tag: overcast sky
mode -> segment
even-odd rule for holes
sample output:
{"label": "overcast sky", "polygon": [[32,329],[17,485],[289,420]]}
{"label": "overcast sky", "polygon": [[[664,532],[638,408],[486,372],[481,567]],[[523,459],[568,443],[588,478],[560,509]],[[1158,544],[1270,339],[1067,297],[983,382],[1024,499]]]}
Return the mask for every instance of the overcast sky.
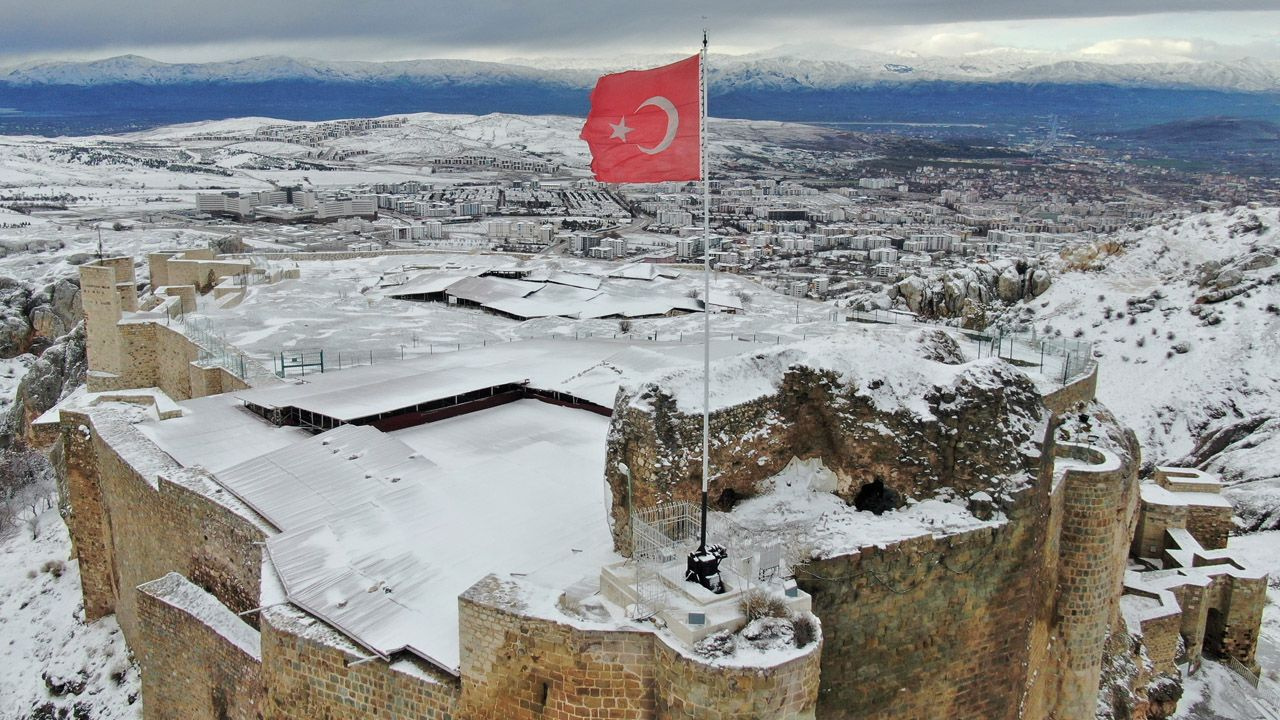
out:
{"label": "overcast sky", "polygon": [[389,60],[444,57],[495,60],[517,57],[586,57],[695,51],[702,25],[710,28],[712,52],[739,54],[810,44],[949,55],[1004,46],[1106,58],[1232,59],[1245,56],[1280,59],[1280,11],[1275,0],[825,0],[807,3],[799,0],[596,0],[592,1],[494,0],[177,0],[0,0],[0,65],[40,59],[94,59],[132,52],[167,62],[200,62],[277,54],[333,60]]}

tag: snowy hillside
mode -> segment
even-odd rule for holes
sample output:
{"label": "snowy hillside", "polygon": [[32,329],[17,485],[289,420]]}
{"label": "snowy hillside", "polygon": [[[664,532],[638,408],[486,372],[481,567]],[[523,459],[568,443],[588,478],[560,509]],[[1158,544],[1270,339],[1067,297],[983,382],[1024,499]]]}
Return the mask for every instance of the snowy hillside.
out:
{"label": "snowy hillside", "polygon": [[84,620],[78,563],[69,559],[71,547],[66,526],[55,509],[44,512],[34,540],[26,527],[0,532],[0,667],[0,718],[94,718],[102,720],[132,720],[142,717],[139,670],[113,616],[86,624]]}
{"label": "snowy hillside", "polygon": [[1227,492],[1248,529],[1280,527],[1280,364],[1275,360],[1280,354],[1280,209],[1236,210],[1191,215],[1137,232],[1123,233],[1059,259],[1059,275],[1045,294],[1006,314],[1002,322],[1036,328],[1036,332],[1092,340],[1101,364],[1098,396],[1138,433],[1146,464],[1192,464],[1221,474],[1231,486]]}

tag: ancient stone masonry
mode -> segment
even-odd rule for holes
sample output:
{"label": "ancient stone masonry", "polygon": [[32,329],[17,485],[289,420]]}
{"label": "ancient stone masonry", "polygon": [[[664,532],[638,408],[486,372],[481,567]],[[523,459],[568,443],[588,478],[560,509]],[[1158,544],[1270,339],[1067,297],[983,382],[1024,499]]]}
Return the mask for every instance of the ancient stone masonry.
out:
{"label": "ancient stone masonry", "polygon": [[[138,312],[139,307],[132,260],[128,258],[108,258],[80,267],[83,299],[88,337],[88,389],[93,392],[157,386],[174,399],[187,399],[248,387],[245,382],[223,368],[199,364],[200,347],[184,334],[175,319],[193,307],[196,290],[190,285],[158,288],[158,305],[147,312]],[[152,272],[166,273],[173,261],[157,262],[153,256]]]}
{"label": "ancient stone masonry", "polygon": [[1232,509],[1219,494],[1221,482],[1205,472],[1188,468],[1158,467],[1153,482],[1142,486],[1140,519],[1131,544],[1131,557],[1159,571],[1132,573],[1126,578],[1126,597],[1147,598],[1137,615],[1145,631],[1148,619],[1163,616],[1177,618],[1189,662],[1198,663],[1204,650],[1216,656],[1230,656],[1256,673],[1259,668],[1256,657],[1256,644],[1265,600],[1266,576],[1243,565],[1226,547]]}
{"label": "ancient stone masonry", "polygon": [[456,678],[446,677],[420,661],[406,658],[390,664],[373,659],[340,635],[288,606],[280,605],[262,610],[262,673],[265,692],[263,717],[273,720],[336,720],[350,718],[412,718],[424,720],[448,720],[467,716],[458,714],[459,685]]}
{"label": "ancient stone masonry", "polygon": [[260,667],[259,634],[212,596],[177,573],[171,573],[161,578],[138,586],[138,609],[141,640],[137,645],[143,685],[147,690],[143,710],[145,719],[188,718],[192,720],[252,720],[263,717],[260,705],[263,694]]}
{"label": "ancient stone masonry", "polygon": [[491,575],[472,587],[460,600],[460,629],[463,640],[461,708],[465,717],[480,719],[555,719],[696,718],[727,720],[746,718],[776,718],[787,720],[814,717],[821,650],[819,641],[791,660],[767,667],[738,667],[715,664],[677,650],[663,637],[647,629],[613,630],[575,626],[543,618],[528,608],[529,599],[518,584]]}
{"label": "ancient stone masonry", "polygon": [[115,412],[94,410],[86,412],[62,412],[62,433],[72,511],[68,523],[81,565],[86,617],[91,619],[114,613],[130,643],[140,637],[136,586],[176,571],[218,598],[220,602],[237,613],[258,605],[262,542],[267,526],[248,509],[215,484],[204,471],[180,467]]}
{"label": "ancient stone masonry", "polygon": [[1063,496],[1062,528],[1058,547],[1059,569],[1055,615],[1064,661],[1061,672],[1056,715],[1060,717],[1088,717],[1095,705],[1101,678],[1101,660],[1108,629],[1115,615],[1126,563],[1127,547],[1136,510],[1136,457],[1123,459],[1113,453],[1088,446],[1059,445],[1061,455],[1082,464],[1065,468],[1060,485]]}

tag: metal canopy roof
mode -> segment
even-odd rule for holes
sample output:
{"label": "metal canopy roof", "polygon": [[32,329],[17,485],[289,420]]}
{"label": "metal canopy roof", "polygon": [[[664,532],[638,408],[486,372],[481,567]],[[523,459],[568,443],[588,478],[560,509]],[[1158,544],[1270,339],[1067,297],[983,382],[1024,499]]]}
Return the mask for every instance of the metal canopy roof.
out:
{"label": "metal canopy roof", "polygon": [[280,530],[286,531],[336,511],[345,511],[365,501],[374,494],[395,484],[405,477],[418,476],[435,465],[403,443],[370,427],[347,425],[241,463],[215,474],[219,482]]}

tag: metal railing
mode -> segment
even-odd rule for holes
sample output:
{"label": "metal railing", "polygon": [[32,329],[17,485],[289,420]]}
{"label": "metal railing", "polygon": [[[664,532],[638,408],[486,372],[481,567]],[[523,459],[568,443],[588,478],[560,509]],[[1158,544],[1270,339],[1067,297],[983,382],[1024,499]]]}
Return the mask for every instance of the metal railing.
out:
{"label": "metal railing", "polygon": [[1042,376],[1048,380],[1063,385],[1091,371],[1095,364],[1093,357],[1093,344],[1085,341],[1038,337],[1032,333],[997,332],[991,333],[964,333],[977,345],[977,357],[998,357],[1018,366],[1037,368]]}
{"label": "metal railing", "polygon": [[232,344],[206,319],[182,314],[174,318],[180,331],[198,347],[197,362],[203,365],[220,367],[249,384],[253,384],[267,378],[274,378],[275,374],[268,368]]}
{"label": "metal railing", "polygon": [[1230,669],[1255,688],[1259,687],[1260,680],[1258,676],[1240,662],[1234,656],[1226,655],[1223,659],[1224,664]]}
{"label": "metal railing", "polygon": [[631,514],[632,554],[636,560],[663,563],[676,559],[693,547],[691,543],[700,537],[701,530],[700,507],[688,501],[677,501],[635,511]]}

